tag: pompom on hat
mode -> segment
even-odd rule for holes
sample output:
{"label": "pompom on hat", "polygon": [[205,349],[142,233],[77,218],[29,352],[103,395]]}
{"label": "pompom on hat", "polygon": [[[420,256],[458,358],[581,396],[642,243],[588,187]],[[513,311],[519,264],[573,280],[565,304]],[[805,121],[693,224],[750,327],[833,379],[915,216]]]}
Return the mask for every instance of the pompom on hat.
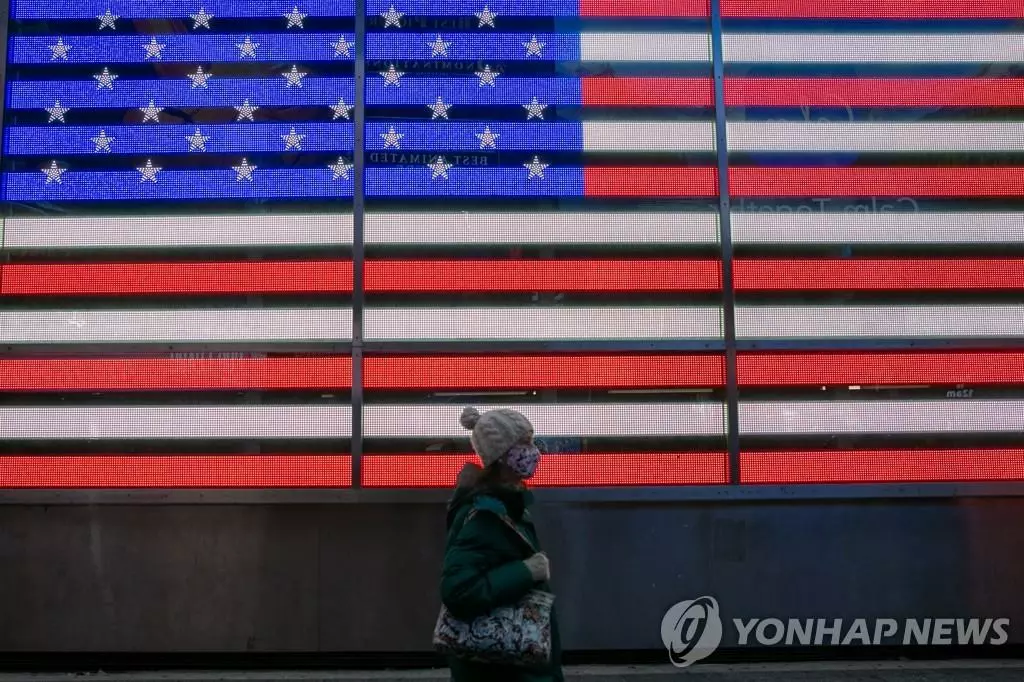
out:
{"label": "pompom on hat", "polygon": [[516,444],[533,442],[534,428],[531,422],[522,414],[512,409],[497,409],[488,411],[481,414],[476,408],[466,407],[461,414],[460,423],[466,429],[471,431],[470,439],[474,450],[486,468],[503,457]]}

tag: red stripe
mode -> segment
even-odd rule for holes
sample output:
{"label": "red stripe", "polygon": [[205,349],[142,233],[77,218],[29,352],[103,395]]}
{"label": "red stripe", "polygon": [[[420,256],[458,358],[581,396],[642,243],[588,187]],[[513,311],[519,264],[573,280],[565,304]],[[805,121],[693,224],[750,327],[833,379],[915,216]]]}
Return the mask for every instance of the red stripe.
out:
{"label": "red stripe", "polygon": [[[970,107],[990,106],[1003,107],[1019,107],[1024,100],[1024,79],[1016,78],[726,78],[725,83],[725,101],[728,106],[786,106],[914,107],[933,106]],[[584,77],[582,81],[583,106],[638,106],[642,107],[685,106],[713,106],[713,84],[710,78],[648,78]]]}
{"label": "red stripe", "polygon": [[721,290],[720,266],[718,262],[707,260],[551,260],[541,261],[519,260],[445,260],[367,261],[365,273],[367,292],[479,292],[588,291],[611,292],[709,291]]}
{"label": "red stripe", "polygon": [[[365,358],[364,379],[367,389],[475,389],[592,388],[623,389],[713,387],[725,384],[722,357],[710,355],[612,355],[378,356]],[[234,359],[0,359],[0,391],[96,391],[282,389],[343,389],[351,387],[351,359],[343,357]],[[1001,352],[915,353],[775,353],[739,354],[738,373],[741,386],[798,385],[1003,384],[1024,382],[1024,352]]]}
{"label": "red stripe", "polygon": [[819,260],[737,260],[735,264],[735,286],[737,290],[761,290],[776,291],[799,290],[886,290],[986,289],[991,290],[1024,288],[1024,259],[859,259],[855,260],[823,259]]}
{"label": "red stripe", "polygon": [[595,197],[715,197],[718,193],[717,169],[706,167],[586,167],[584,171],[584,190],[586,196]]}
{"label": "red stripe", "polygon": [[[901,78],[879,79],[869,78],[726,78],[724,85],[725,104],[729,106],[775,106],[788,107],[807,106],[892,107],[926,107],[937,106],[960,107],[1020,107],[1024,101],[1024,79],[941,78],[923,79]],[[586,99],[587,81],[584,82],[584,104],[591,104]],[[597,81],[618,79],[587,79]],[[610,83],[607,88],[613,92]]]}
{"label": "red stripe", "polygon": [[579,15],[585,17],[707,17],[710,13],[710,5],[709,0],[579,0]]}
{"label": "red stripe", "polygon": [[[720,267],[713,261],[669,260],[576,260],[570,261],[410,260],[406,261],[369,261],[365,273],[367,291],[379,292],[482,291],[712,291],[720,289]],[[8,295],[119,295],[165,293],[255,293],[288,292],[322,293],[351,291],[351,262],[275,263],[270,262],[83,264],[17,264],[3,266],[1,292]]]}
{"label": "red stripe", "polygon": [[206,455],[140,456],[130,455],[56,456],[0,456],[0,488],[278,488],[351,487],[351,457],[346,455],[273,455],[237,456]]}
{"label": "red stripe", "polygon": [[738,382],[744,386],[850,385],[965,384],[1001,384],[1024,383],[1024,352],[924,352],[890,353],[853,352],[849,353],[822,352],[814,353],[740,353],[737,359]]}
{"label": "red stripe", "polygon": [[110,295],[158,293],[167,294],[304,292],[352,292],[352,267],[350,261],[264,261],[242,262],[130,263],[10,264],[3,266],[0,293],[8,295]]}
{"label": "red stripe", "polygon": [[566,355],[380,356],[372,356],[364,358],[364,381],[367,389],[483,389],[598,388],[616,389],[635,388],[714,387],[724,385],[724,365],[721,355]]}
{"label": "red stripe", "polygon": [[710,78],[699,78],[583,77],[581,82],[583,106],[624,106],[639,107],[692,106],[711,107],[714,103],[713,84]]}
{"label": "red stripe", "polygon": [[350,356],[326,357],[247,359],[169,359],[147,358],[89,359],[0,359],[0,391],[105,391],[164,390],[302,389],[346,389],[351,387],[352,376]]}
{"label": "red stripe", "polygon": [[752,484],[870,483],[925,482],[1017,481],[1024,480],[1024,449],[964,449],[960,450],[919,450],[770,452],[741,452],[740,461],[741,483]]}
{"label": "red stripe", "polygon": [[[1024,186],[1024,167],[857,167],[783,168],[731,167],[730,182],[732,193],[738,196],[755,197],[859,196],[966,197],[1019,197]],[[700,197],[703,186],[689,195]],[[665,185],[679,186],[666,179]]]}
{"label": "red stripe", "polygon": [[887,19],[923,19],[932,18],[951,19],[1024,18],[1024,5],[1018,0],[972,0],[968,2],[954,2],[950,0],[722,0],[721,12],[724,18],[840,18]]}
{"label": "red stripe", "polygon": [[[542,460],[536,475],[530,482],[531,487],[664,486],[677,485],[724,484],[728,482],[728,459],[725,453],[559,454],[547,454]],[[448,488],[454,485],[458,474],[465,462],[478,460],[472,454],[442,455],[413,455],[364,455],[362,461],[362,486],[369,488]]]}

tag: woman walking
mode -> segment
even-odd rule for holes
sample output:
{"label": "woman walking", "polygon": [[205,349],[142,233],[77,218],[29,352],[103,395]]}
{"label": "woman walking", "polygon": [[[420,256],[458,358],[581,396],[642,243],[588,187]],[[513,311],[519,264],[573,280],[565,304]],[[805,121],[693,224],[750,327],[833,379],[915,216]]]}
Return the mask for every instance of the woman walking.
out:
{"label": "woman walking", "polygon": [[[542,551],[528,509],[534,498],[523,482],[532,477],[539,463],[540,453],[533,442],[534,430],[529,420],[518,411],[503,409],[481,413],[469,406],[461,415],[461,426],[471,431],[470,441],[483,466],[468,462],[460,473],[447,513],[448,534],[441,584],[441,600],[451,615],[463,621],[471,621],[500,607],[513,605],[534,589],[550,592],[548,559]],[[452,656],[449,661],[452,682],[563,682],[560,640],[555,613],[551,610],[551,654],[549,663],[541,668],[478,662]]]}

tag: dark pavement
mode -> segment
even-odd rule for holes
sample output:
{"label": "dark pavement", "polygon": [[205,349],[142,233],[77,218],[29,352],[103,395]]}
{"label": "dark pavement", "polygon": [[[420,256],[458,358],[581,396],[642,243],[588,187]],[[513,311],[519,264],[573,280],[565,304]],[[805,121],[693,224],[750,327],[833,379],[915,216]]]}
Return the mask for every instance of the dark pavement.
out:
{"label": "dark pavement", "polygon": [[[665,682],[674,678],[691,682],[843,682],[1024,682],[1024,660],[1006,661],[966,661],[930,662],[741,664],[737,665],[698,665],[685,669],[677,669],[670,665],[622,666],[582,666],[566,668],[568,682]],[[238,671],[184,672],[53,674],[0,674],[0,682],[442,682],[448,679],[447,670],[424,670],[420,671],[266,671],[250,672]]]}

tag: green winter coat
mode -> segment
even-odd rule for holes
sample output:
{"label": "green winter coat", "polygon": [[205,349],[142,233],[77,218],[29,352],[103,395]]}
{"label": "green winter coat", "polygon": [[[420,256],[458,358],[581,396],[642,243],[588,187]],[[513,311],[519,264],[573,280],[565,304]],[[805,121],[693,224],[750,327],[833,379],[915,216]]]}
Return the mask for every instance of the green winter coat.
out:
{"label": "green winter coat", "polygon": [[[492,512],[506,513],[537,549],[541,549],[528,509],[533,500],[532,493],[524,488],[498,487],[479,488],[473,484],[481,468],[471,463],[463,469],[448,508],[447,519],[448,533],[441,584],[441,600],[455,617],[468,621],[500,606],[514,603],[532,589],[552,590],[547,582],[536,583],[522,560],[531,554],[519,537]],[[560,640],[557,619],[552,611],[552,663],[547,671],[478,663],[455,658],[449,658],[452,682],[563,682]],[[467,522],[466,517],[473,508],[479,511]]]}

